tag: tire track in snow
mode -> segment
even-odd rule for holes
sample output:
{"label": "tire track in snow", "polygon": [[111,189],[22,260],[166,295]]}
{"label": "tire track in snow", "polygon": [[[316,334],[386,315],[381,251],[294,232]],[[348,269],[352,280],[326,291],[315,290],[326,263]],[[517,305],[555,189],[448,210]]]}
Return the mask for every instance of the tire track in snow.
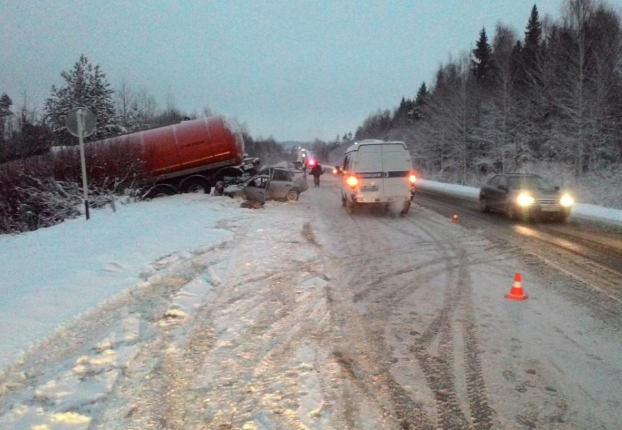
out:
{"label": "tire track in snow", "polygon": [[[334,324],[345,326],[344,333],[365,344],[365,354],[352,355],[352,346],[346,345],[334,353],[340,364],[355,385],[369,398],[379,398],[378,404],[384,416],[393,416],[400,429],[433,429],[432,421],[420,405],[413,401],[409,394],[394,378],[390,371],[390,361],[386,359],[390,354],[382,336],[376,327],[377,323],[374,315],[379,316],[380,312],[372,306],[360,316],[353,309],[344,313],[342,305],[347,299],[341,296],[335,305],[331,307],[331,314],[338,321]],[[376,224],[378,219],[371,217],[362,219],[351,217],[351,221],[364,236],[360,236],[365,242],[361,246],[368,251],[362,261],[358,261],[354,269],[359,271],[349,276],[351,286],[369,285],[353,295],[351,302],[357,302],[362,299],[361,295],[367,295],[375,289],[384,291],[388,287],[379,281],[390,273],[383,270],[387,260],[377,260],[373,251],[387,240],[376,228],[366,228],[367,223]],[[382,294],[376,301],[384,302],[385,298]],[[381,400],[388,397],[389,405]]]}
{"label": "tire track in snow", "polygon": [[[445,429],[461,429],[471,428],[484,430],[491,428],[492,411],[488,403],[485,383],[481,366],[480,353],[477,340],[477,332],[471,296],[472,294],[469,272],[469,259],[466,251],[456,244],[446,241],[438,241],[438,249],[442,253],[445,266],[444,271],[447,276],[443,306],[424,331],[419,335],[410,349],[415,355],[426,377],[429,386],[435,394],[440,425]],[[455,383],[454,336],[457,314],[461,315],[460,325],[462,329],[464,345],[464,370],[466,374],[468,405],[472,423],[468,423],[466,415],[462,411]],[[431,239],[437,237],[434,233],[418,222],[405,218],[407,222],[413,224]],[[438,340],[438,358],[431,357],[428,352],[434,340]],[[399,229],[405,234],[413,234],[394,225],[390,227]],[[457,268],[452,262],[458,260]]]}

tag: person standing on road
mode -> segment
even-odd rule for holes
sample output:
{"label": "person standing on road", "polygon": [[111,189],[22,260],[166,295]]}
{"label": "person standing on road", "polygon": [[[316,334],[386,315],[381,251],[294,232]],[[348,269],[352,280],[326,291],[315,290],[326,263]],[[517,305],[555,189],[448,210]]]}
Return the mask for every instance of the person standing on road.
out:
{"label": "person standing on road", "polygon": [[321,165],[320,165],[317,161],[311,170],[311,174],[313,175],[314,179],[314,186],[319,188],[320,184],[320,177],[323,173],[323,169]]}

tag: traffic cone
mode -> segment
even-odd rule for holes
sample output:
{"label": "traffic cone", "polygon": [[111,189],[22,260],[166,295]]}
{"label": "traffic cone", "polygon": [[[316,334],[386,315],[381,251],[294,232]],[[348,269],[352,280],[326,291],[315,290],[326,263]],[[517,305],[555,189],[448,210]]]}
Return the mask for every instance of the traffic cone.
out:
{"label": "traffic cone", "polygon": [[523,289],[521,283],[521,277],[520,273],[516,273],[515,276],[514,283],[510,292],[510,293],[505,295],[505,298],[509,299],[518,300],[524,300],[529,297],[523,293]]}
{"label": "traffic cone", "polygon": [[453,215],[452,220],[453,223],[455,223],[459,222],[458,215],[458,214],[456,211]]}

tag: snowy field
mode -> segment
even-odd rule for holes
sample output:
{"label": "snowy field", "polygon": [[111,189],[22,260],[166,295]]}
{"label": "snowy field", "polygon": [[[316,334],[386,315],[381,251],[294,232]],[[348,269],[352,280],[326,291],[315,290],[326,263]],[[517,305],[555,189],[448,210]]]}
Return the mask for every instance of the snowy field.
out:
{"label": "snowy field", "polygon": [[[239,208],[239,201],[212,198],[198,195],[179,195],[168,198],[117,206],[116,213],[109,208],[94,210],[90,220],[80,219],[70,220],[54,227],[21,234],[0,236],[0,283],[0,344],[4,345],[0,352],[0,370],[17,359],[33,345],[48,337],[57,329],[84,313],[129,288],[133,288],[152,273],[162,259],[169,255],[191,252],[198,248],[212,246],[231,239],[231,233],[218,227],[221,221],[247,216],[250,210]],[[607,209],[592,205],[577,204],[573,209],[572,216],[622,224],[622,210]],[[477,199],[478,192],[476,188],[419,180],[418,187]],[[289,224],[284,219],[283,228],[288,228]]]}
{"label": "snowy field", "polygon": [[[268,202],[263,210],[241,209],[239,200],[201,195],[181,195],[125,205],[118,203],[116,213],[109,207],[92,211],[91,220],[75,219],[47,229],[12,236],[0,236],[0,264],[5,270],[0,273],[0,370],[7,374],[52,336],[77,329],[73,322],[97,320],[101,310],[166,280],[181,285],[164,316],[174,318],[194,314],[203,302],[213,296],[212,289],[224,278],[253,279],[253,273],[283,276],[283,264],[318,260],[318,245],[311,231],[304,242],[298,239],[310,221],[321,215],[311,202],[312,193],[323,203],[340,215],[335,221],[342,224],[349,220],[334,201],[333,191],[327,187],[320,190],[310,190],[294,203]],[[115,383],[119,371],[108,372],[112,367],[132,361],[137,353],[139,323],[130,315],[125,315],[114,334],[98,341],[92,348],[99,354],[97,359],[84,356],[55,370],[56,377],[38,389],[34,396],[67,405],[95,402]],[[47,429],[88,429],[89,417],[57,414],[44,417],[31,408],[24,406],[1,419],[0,424],[19,423],[21,428],[30,428],[43,420],[49,423]],[[622,223],[622,211],[578,204],[572,216]],[[330,219],[325,219],[317,232],[320,242],[335,241],[330,249],[336,259],[357,257],[358,250],[339,249],[346,244],[337,237],[331,239]],[[300,272],[308,277],[299,281],[297,293],[310,298],[321,293],[327,281],[308,267]],[[251,322],[237,318],[235,310],[220,317],[221,343],[234,338]],[[477,189],[420,181],[419,187],[439,190],[466,197],[477,198]],[[500,264],[474,284],[505,285],[509,270]],[[327,360],[324,354],[301,345],[299,365],[305,367],[311,358]],[[88,384],[80,383],[76,376],[81,372],[100,372],[107,369],[103,374],[113,376]],[[466,237],[464,246],[477,251],[484,245],[479,239]],[[397,254],[395,263],[408,265],[419,264],[407,255]],[[311,378],[307,380],[309,396],[315,396],[320,382]],[[548,291],[541,290],[541,299],[556,302]],[[181,335],[174,331],[169,353],[175,354],[175,339]],[[602,346],[604,356],[609,357],[611,350],[608,342]],[[368,413],[367,422],[379,423],[381,419]],[[529,331],[540,331],[535,320],[529,324]],[[575,317],[560,316],[563,325]],[[101,314],[106,319],[112,318],[114,311]],[[546,342],[557,342],[560,353],[565,354],[558,342],[551,338]],[[582,324],[591,325],[589,318],[581,318]],[[307,417],[303,421],[316,422],[316,429],[319,421]],[[180,273],[188,273],[188,279],[180,279]],[[398,266],[383,269],[399,272]],[[227,252],[228,247],[236,249],[235,254]],[[362,222],[378,222],[361,217]],[[428,258],[423,252],[418,258]]]}

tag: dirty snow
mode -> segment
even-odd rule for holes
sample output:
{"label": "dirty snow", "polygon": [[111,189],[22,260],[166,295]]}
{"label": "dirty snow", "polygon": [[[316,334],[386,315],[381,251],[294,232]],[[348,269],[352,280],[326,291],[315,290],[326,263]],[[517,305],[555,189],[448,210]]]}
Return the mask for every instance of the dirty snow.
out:
{"label": "dirty snow", "polygon": [[[149,293],[160,279],[179,285],[157,325],[169,329],[172,340],[166,353],[172,356],[180,354],[175,340],[183,338],[185,327],[178,322],[193,320],[203,302],[214,300],[213,289],[228,272],[249,280],[255,274],[270,276],[282,271],[283,265],[317,259],[319,243],[331,245],[334,258],[356,258],[358,250],[352,250],[337,238],[330,238],[326,220],[306,242],[297,241],[303,221],[289,222],[288,205],[310,221],[319,215],[310,205],[314,194],[329,190],[308,190],[295,204],[267,202],[265,209],[240,209],[240,201],[201,195],[183,195],[124,205],[92,211],[91,220],[76,219],[48,229],[0,238],[0,306],[0,373],[10,374],[10,384],[1,388],[27,387],[30,375],[11,373],[14,366],[56,333],[72,329],[72,322],[99,311],[130,294]],[[483,360],[484,367],[507,364],[502,377],[524,387],[542,386],[542,392],[564,388],[564,371],[582,378],[565,389],[581,396],[607,397],[607,389],[594,381],[619,380],[620,373],[617,367],[594,366],[596,358],[606,364],[616,361],[617,336],[609,333],[597,339],[582,335],[578,341],[560,342],[557,333],[567,338],[599,330],[596,323],[587,315],[578,315],[550,291],[536,283],[529,288],[534,297],[523,309],[492,294],[482,286],[497,285],[506,290],[512,271],[502,259],[487,270],[472,272],[476,313],[485,317],[479,331],[491,352]],[[9,423],[13,428],[37,430],[88,429],[92,419],[88,413],[61,412],[71,410],[86,411],[108,394],[128,365],[137,358],[142,323],[131,313],[118,320],[115,331],[93,341],[88,353],[64,360],[51,379],[26,391],[24,401],[0,419],[0,425]],[[298,378],[302,428],[330,428],[319,386],[323,383],[312,369],[314,362],[325,362],[328,373],[339,373],[323,351],[303,342],[284,366]],[[252,313],[238,314],[233,306],[217,319],[219,335],[214,349],[226,351],[243,330],[253,326]],[[327,282],[325,277],[303,270],[294,277],[296,304],[320,295]],[[442,299],[441,294],[422,289],[413,296],[411,307],[424,322],[430,305]],[[622,222],[622,212],[578,204],[573,215]],[[477,189],[420,181],[420,185],[470,197],[476,196]],[[559,381],[543,379],[537,362],[558,366],[560,362],[573,363],[570,368],[559,369]],[[360,419],[373,429],[381,413],[361,400]],[[458,239],[487,258],[492,258],[486,244],[461,232]],[[220,367],[217,361],[213,372],[205,372],[193,384],[208,388]],[[242,428],[270,428],[267,416],[260,414]],[[235,230],[250,225],[255,239],[243,243]],[[606,415],[621,404],[614,399],[593,413]],[[235,240],[240,241],[236,256],[218,250]],[[520,373],[514,361],[534,362],[525,375]],[[552,327],[564,327],[564,333],[541,329],[542,318]],[[43,409],[28,405],[28,398],[54,407]],[[279,227],[280,245],[272,242],[275,226]],[[496,337],[495,332],[514,333],[510,339]],[[379,236],[373,246],[392,245]],[[492,407],[506,407],[505,402],[492,400]],[[407,255],[396,249],[397,264]],[[492,377],[489,389],[494,392],[498,380]],[[402,246],[407,247],[412,238],[406,235]],[[193,273],[186,279],[178,279],[180,273]],[[245,390],[257,390],[250,380]],[[288,245],[286,253],[274,247]],[[508,342],[517,348],[506,350]],[[555,315],[546,311],[556,307]],[[252,280],[262,286],[262,279]]]}

